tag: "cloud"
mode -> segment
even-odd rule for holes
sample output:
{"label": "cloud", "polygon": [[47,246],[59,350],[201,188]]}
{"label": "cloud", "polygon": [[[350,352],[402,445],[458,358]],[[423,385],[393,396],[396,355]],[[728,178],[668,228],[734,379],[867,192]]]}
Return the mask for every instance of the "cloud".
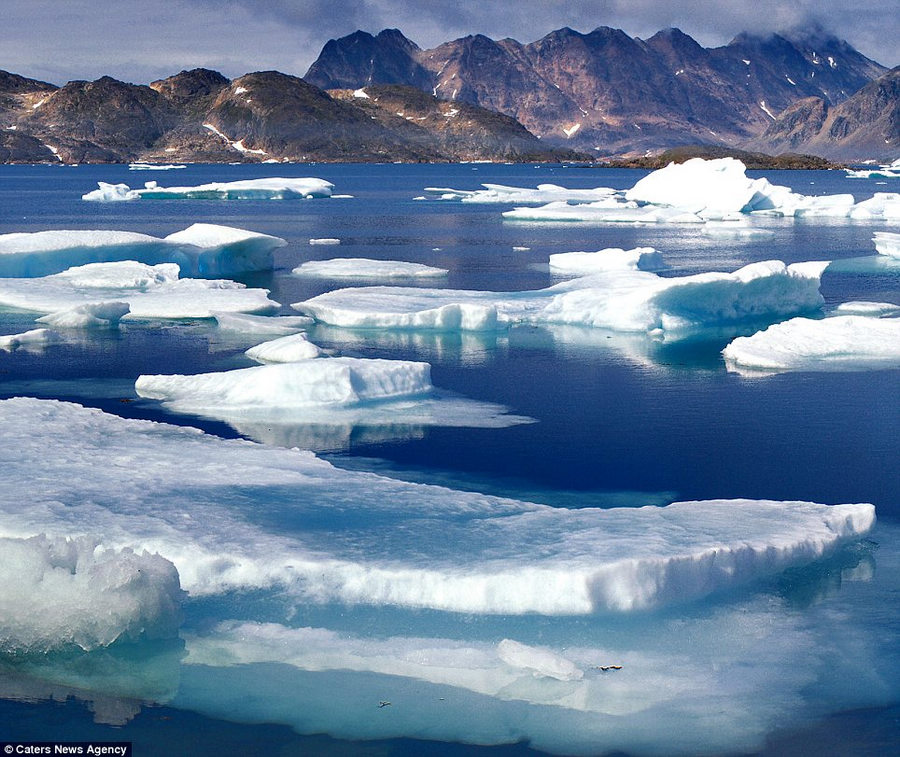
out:
{"label": "cloud", "polygon": [[495,38],[511,37],[527,43],[565,25],[586,33],[600,25],[620,28],[633,36],[647,37],[664,27],[677,26],[707,47],[724,44],[741,31],[761,33],[817,22],[888,67],[899,63],[895,35],[885,30],[896,29],[896,0],[864,0],[851,6],[844,0],[720,0],[711,13],[709,0],[485,0],[449,3],[444,0],[341,0],[339,7],[331,0],[146,0],[138,4],[115,0],[4,0],[3,69],[60,83],[73,79],[93,79],[106,73],[129,81],[146,82],[198,65],[213,68],[233,77],[252,70],[275,69],[302,76],[328,39],[363,29],[374,33],[384,28],[398,28],[424,48],[476,32]]}

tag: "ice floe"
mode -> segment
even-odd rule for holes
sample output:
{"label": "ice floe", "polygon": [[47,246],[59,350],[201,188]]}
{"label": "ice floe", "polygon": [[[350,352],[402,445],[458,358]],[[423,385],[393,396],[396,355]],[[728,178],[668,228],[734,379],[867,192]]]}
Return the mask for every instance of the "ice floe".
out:
{"label": "ice floe", "polygon": [[40,347],[56,340],[57,336],[52,330],[45,328],[40,328],[36,329],[32,329],[22,333],[0,336],[0,350],[11,352],[21,348]]}
{"label": "ice floe", "polygon": [[900,318],[881,318],[862,315],[838,315],[823,319],[794,318],[771,326],[751,336],[736,338],[722,352],[729,369],[744,373],[771,373],[788,371],[853,370],[896,367],[900,366]]}
{"label": "ice floe", "polygon": [[317,178],[260,178],[228,182],[214,182],[195,186],[161,187],[155,182],[146,182],[143,189],[134,189],[125,184],[111,184],[98,181],[98,189],[82,195],[82,200],[107,202],[146,199],[197,199],[252,200],[266,199],[279,200],[325,198],[332,195],[333,183]]}
{"label": "ice floe", "polygon": [[266,316],[229,312],[213,312],[212,315],[215,319],[219,328],[223,330],[250,335],[287,335],[296,333],[313,324],[314,320],[310,317],[300,316]]}
{"label": "ice floe", "polygon": [[751,264],[731,273],[712,272],[680,277],[664,277],[651,272],[621,268],[572,279],[541,290],[521,292],[491,292],[380,286],[338,289],[291,306],[327,324],[349,328],[382,328],[484,331],[502,329],[516,323],[577,325],[635,332],[675,331],[738,323],[750,320],[774,320],[819,309],[823,301],[818,289],[820,277],[828,263],[810,262],[787,265],[778,260]]}
{"label": "ice floe", "polygon": [[55,312],[36,319],[36,322],[59,328],[116,328],[120,320],[130,312],[130,305],[126,302],[113,301],[91,303]]}
{"label": "ice floe", "polygon": [[150,171],[173,170],[186,168],[186,165],[180,164],[157,164],[141,162],[129,163],[129,170],[136,171]]}
{"label": "ice floe", "polygon": [[449,272],[445,269],[410,262],[356,258],[342,258],[318,261],[308,261],[293,269],[295,275],[324,278],[345,278],[354,279],[369,278],[376,279],[434,277],[444,276]]}
{"label": "ice floe", "polygon": [[570,614],[632,611],[681,602],[815,561],[866,533],[874,523],[874,507],[866,504],[827,505],[749,500],[715,500],[633,508],[569,510],[341,470],[311,454],[216,438],[192,429],[124,419],[64,402],[17,398],[0,402],[0,466],[5,473],[0,495],[0,536],[19,539],[44,534],[50,539],[93,537],[97,549],[149,551],[175,563],[183,587],[193,595],[276,586],[299,602],[407,606],[460,612]]}
{"label": "ice floe", "polygon": [[312,238],[309,240],[309,244],[315,246],[339,245],[342,241],[338,238]]}
{"label": "ice floe", "polygon": [[131,261],[106,263],[94,263],[69,269],[60,273],[38,278],[0,278],[0,306],[47,314],[86,308],[106,307],[103,303],[126,303],[129,309],[128,318],[212,318],[214,313],[231,311],[251,313],[268,312],[277,308],[278,304],[269,299],[267,290],[248,288],[240,283],[224,280],[178,279],[179,267],[173,263],[148,265]]}
{"label": "ice floe", "polygon": [[583,275],[601,272],[620,270],[632,270],[655,271],[665,267],[661,253],[650,247],[641,247],[628,250],[617,248],[608,248],[594,252],[574,252],[554,254],[549,255],[549,266],[554,273],[564,273],[574,275]]}
{"label": "ice floe", "polygon": [[526,188],[487,183],[481,185],[484,189],[474,190],[464,190],[436,187],[426,187],[425,191],[433,195],[438,195],[439,199],[454,200],[471,203],[545,203],[553,201],[568,202],[594,202],[609,198],[616,194],[616,190],[604,187],[585,189],[573,189],[551,184],[541,184],[534,188]]}
{"label": "ice floe", "polygon": [[[28,538],[0,538],[0,648],[5,652],[38,654],[75,648],[89,650],[105,646],[122,639],[164,638],[176,636],[181,620],[182,593],[175,567],[159,555],[105,547],[96,538],[35,535]],[[20,489],[18,495],[27,497],[27,489]]]}
{"label": "ice floe", "polygon": [[296,362],[318,357],[322,354],[319,348],[308,340],[305,334],[299,333],[286,336],[257,345],[245,351],[246,356],[260,363],[275,363]]}
{"label": "ice floe", "polygon": [[[895,193],[876,193],[874,197],[857,203],[851,194],[809,196],[797,193],[787,187],[773,184],[766,178],[749,179],[744,163],[732,158],[708,160],[695,158],[682,163],[673,163],[642,178],[630,189],[623,191],[610,190],[600,198],[577,200],[555,191],[522,190],[522,203],[529,201],[547,203],[535,208],[518,207],[503,213],[505,219],[533,222],[578,221],[602,223],[686,223],[707,224],[710,233],[760,235],[766,233],[762,229],[744,224],[722,224],[713,222],[734,222],[752,215],[817,218],[816,217],[896,220],[900,215],[900,197]],[[448,193],[446,198],[473,201],[468,195]],[[510,190],[504,196],[515,202],[517,194]]]}
{"label": "ice floe", "polygon": [[221,225],[198,223],[163,238],[125,231],[91,230],[57,230],[0,235],[0,276],[25,278],[50,275],[75,266],[101,262],[137,261],[151,265],[166,262],[177,262],[184,276],[227,276],[246,271],[267,270],[273,268],[273,250],[287,245],[285,240],[274,236]]}
{"label": "ice floe", "polygon": [[847,178],[865,179],[874,178],[900,178],[900,157],[898,159],[889,164],[880,164],[877,168],[853,169],[846,169],[846,174]]}

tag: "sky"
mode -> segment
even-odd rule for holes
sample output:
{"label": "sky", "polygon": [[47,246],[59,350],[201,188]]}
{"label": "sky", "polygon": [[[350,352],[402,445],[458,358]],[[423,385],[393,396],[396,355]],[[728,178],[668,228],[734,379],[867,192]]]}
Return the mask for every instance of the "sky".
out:
{"label": "sky", "polygon": [[302,77],[327,40],[361,29],[375,34],[383,28],[397,28],[424,49],[470,34],[480,33],[496,39],[511,37],[527,44],[564,25],[585,33],[601,25],[619,28],[634,37],[645,38],[674,25],[708,48],[725,44],[741,31],[764,33],[817,23],[876,61],[890,67],[900,64],[897,0],[534,0],[173,0],[0,0],[0,69],[60,85],[72,79],[96,79],[103,75],[142,84],[196,67],[212,68],[232,78],[248,72],[273,69]]}

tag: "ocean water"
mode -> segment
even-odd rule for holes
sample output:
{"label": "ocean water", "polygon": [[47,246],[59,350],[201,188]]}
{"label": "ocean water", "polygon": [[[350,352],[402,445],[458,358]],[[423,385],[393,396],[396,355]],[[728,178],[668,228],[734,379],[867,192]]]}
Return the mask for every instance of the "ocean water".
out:
{"label": "ocean water", "polygon": [[[814,746],[823,754],[894,754],[898,743],[900,538],[900,370],[800,372],[751,379],[727,372],[719,352],[736,335],[754,333],[757,323],[677,341],[662,341],[589,329],[520,327],[488,335],[349,331],[320,325],[307,330],[311,342],[341,355],[427,361],[436,387],[455,395],[504,406],[536,422],[497,429],[357,423],[328,429],[298,426],[287,436],[261,434],[265,442],[312,449],[339,467],[565,508],[646,506],[694,499],[737,498],[875,504],[878,522],[868,538],[812,565],[760,579],[731,591],[645,613],[565,617],[456,614],[379,605],[295,604],[274,587],[187,599],[180,639],[91,653],[0,656],[0,740],[134,741],[137,754],[608,754],[795,754]],[[546,263],[552,253],[650,246],[662,252],[670,275],[733,270],[752,261],[864,260],[823,274],[825,309],[852,299],[900,303],[900,266],[870,265],[873,231],[892,230],[886,223],[823,219],[761,219],[771,235],[760,239],[708,234],[696,226],[504,222],[505,206],[418,199],[427,185],[476,190],[481,183],[629,188],[646,172],[577,166],[511,165],[196,166],[152,175],[118,166],[0,166],[0,233],[61,229],[118,229],[164,236],[196,222],[230,225],[284,237],[274,271],[239,277],[244,284],[266,288],[289,315],[291,304],[348,283],[292,276],[291,269],[307,260],[354,257],[417,262],[449,269],[447,278],[422,285],[497,291],[535,290],[557,282]],[[214,419],[173,413],[133,392],[137,375],[217,371],[249,365],[242,353],[255,339],[226,334],[209,321],[129,325],[37,351],[0,352],[0,397],[60,398],[120,416],[191,426],[225,438],[241,437],[240,430]],[[442,660],[461,643],[480,651],[506,638],[556,650],[604,649],[631,662],[578,690],[537,679],[504,686],[387,674],[364,653],[407,662],[428,638]],[[345,199],[298,201],[150,201],[90,204],[79,199],[99,181],[188,185],[264,176],[314,176],[330,180]],[[235,621],[277,626],[276,651],[222,663],[209,629]],[[853,193],[858,201],[893,186],[845,178],[841,172],[795,171],[764,174],[805,194]],[[295,663],[310,628],[333,634],[337,663]],[[0,335],[32,328],[29,314],[0,311]],[[318,238],[338,238],[339,245],[309,245]]]}

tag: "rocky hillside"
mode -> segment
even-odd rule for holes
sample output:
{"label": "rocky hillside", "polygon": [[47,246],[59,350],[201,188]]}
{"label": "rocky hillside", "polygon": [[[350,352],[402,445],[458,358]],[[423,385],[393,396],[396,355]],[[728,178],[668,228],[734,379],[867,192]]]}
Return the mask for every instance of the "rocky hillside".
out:
{"label": "rocky hillside", "polygon": [[852,162],[872,158],[888,160],[895,159],[900,152],[900,66],[865,86],[841,104],[831,107],[822,99],[810,98],[799,101],[783,111],[778,117],[754,143],[761,149],[769,149],[811,152],[834,159]]}
{"label": "rocky hillside", "polygon": [[545,140],[606,154],[637,153],[687,143],[738,145],[759,136],[781,112],[803,98],[815,97],[831,105],[837,105],[887,70],[837,38],[818,29],[763,37],[741,34],[724,47],[707,49],[677,29],[664,30],[646,40],[632,38],[620,30],[600,27],[586,35],[565,27],[529,44],[472,35],[424,51],[394,29],[373,36],[361,31],[327,44],[304,78],[319,86],[353,89],[372,84],[407,84],[454,102],[465,102],[508,114]]}
{"label": "rocky hillside", "polygon": [[195,69],[143,86],[104,77],[94,82],[76,81],[59,88],[0,71],[0,160],[7,162],[107,162],[154,161],[213,162],[281,160],[324,161],[562,160],[586,157],[566,149],[545,145],[513,119],[472,105],[449,104],[413,88],[380,88],[370,97],[340,91],[333,96],[299,78],[272,71],[247,74],[232,81],[209,69]]}

